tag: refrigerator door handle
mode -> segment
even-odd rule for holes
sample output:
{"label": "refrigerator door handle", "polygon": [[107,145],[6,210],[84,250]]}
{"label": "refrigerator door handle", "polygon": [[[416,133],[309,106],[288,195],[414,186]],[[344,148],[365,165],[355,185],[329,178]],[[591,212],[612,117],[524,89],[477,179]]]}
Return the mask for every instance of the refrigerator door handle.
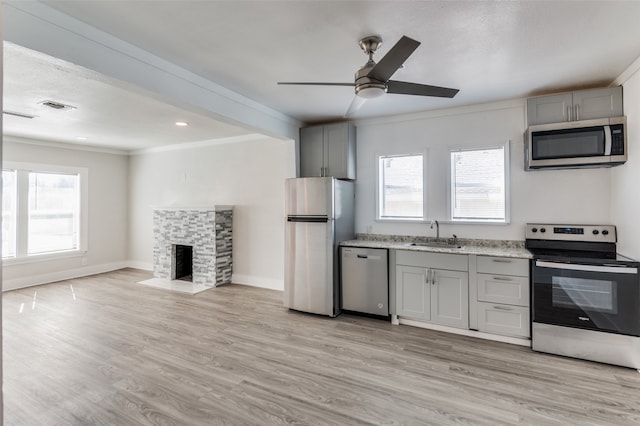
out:
{"label": "refrigerator door handle", "polygon": [[288,222],[292,222],[313,223],[325,223],[329,222],[329,220],[328,216],[288,216],[287,219]]}

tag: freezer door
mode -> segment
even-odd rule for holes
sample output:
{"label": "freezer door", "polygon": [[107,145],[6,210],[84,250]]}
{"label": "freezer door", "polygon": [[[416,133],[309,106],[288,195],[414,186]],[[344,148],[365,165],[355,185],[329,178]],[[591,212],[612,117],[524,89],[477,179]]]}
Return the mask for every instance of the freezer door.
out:
{"label": "freezer door", "polygon": [[284,305],[288,308],[311,313],[333,316],[337,314],[337,307],[336,299],[338,295],[334,284],[333,273],[334,254],[333,239],[333,221],[326,218],[322,221],[315,217],[313,221],[307,221],[294,217],[288,217],[285,229],[285,280]]}
{"label": "freezer door", "polygon": [[323,178],[318,177],[314,178],[297,178],[287,179],[285,183],[285,214],[290,215],[303,216],[307,215],[316,216],[325,215],[331,218],[334,218],[334,208],[333,204],[334,196],[334,178],[329,177]]}

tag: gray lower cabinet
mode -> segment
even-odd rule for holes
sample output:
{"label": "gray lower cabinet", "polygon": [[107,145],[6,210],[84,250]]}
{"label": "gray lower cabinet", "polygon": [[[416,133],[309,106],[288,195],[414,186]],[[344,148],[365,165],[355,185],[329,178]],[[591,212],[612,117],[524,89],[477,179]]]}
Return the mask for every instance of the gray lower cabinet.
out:
{"label": "gray lower cabinet", "polygon": [[471,302],[476,304],[478,330],[489,333],[515,337],[530,337],[529,263],[528,259],[517,259],[489,256],[477,256],[476,274],[477,300]]}
{"label": "gray lower cabinet", "polygon": [[495,334],[517,337],[529,337],[529,331],[530,323],[528,307],[478,302],[478,327],[479,331]]}
{"label": "gray lower cabinet", "polygon": [[[398,251],[396,257],[396,314],[401,317],[419,320],[441,325],[467,329],[469,324],[468,317],[468,263],[467,256],[432,253]],[[443,269],[447,267],[452,269]]]}
{"label": "gray lower cabinet", "polygon": [[333,124],[305,127],[300,130],[300,177],[316,177],[331,176],[341,179],[347,179],[352,180],[356,179],[356,131],[354,125],[346,122]]}
{"label": "gray lower cabinet", "polygon": [[433,269],[431,292],[431,322],[442,325],[467,329],[469,324],[468,319],[468,272],[444,270]]}
{"label": "gray lower cabinet", "polygon": [[431,290],[427,278],[428,269],[423,267],[418,267],[398,265],[396,268],[396,301],[397,305],[396,310],[397,315],[426,320],[431,319]]}

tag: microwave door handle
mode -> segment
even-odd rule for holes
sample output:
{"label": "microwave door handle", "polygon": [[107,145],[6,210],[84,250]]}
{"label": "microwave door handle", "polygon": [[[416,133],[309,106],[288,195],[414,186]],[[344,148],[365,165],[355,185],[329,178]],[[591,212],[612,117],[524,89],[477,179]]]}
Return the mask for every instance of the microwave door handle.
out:
{"label": "microwave door handle", "polygon": [[604,125],[605,143],[605,150],[604,154],[608,156],[611,155],[612,141],[611,129],[610,126],[606,125],[605,127]]}

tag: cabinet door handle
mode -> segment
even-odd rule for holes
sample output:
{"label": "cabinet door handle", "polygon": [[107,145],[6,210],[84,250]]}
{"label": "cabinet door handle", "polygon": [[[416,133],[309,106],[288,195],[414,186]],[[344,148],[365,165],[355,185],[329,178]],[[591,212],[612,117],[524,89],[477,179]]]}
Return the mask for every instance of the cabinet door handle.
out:
{"label": "cabinet door handle", "polygon": [[430,270],[431,269],[427,268],[425,270],[425,284],[428,285],[430,284]]}
{"label": "cabinet door handle", "polygon": [[512,261],[508,259],[493,259],[493,262],[500,263],[511,263]]}
{"label": "cabinet door handle", "polygon": [[572,121],[572,106],[567,106],[567,121]]}
{"label": "cabinet door handle", "polygon": [[511,278],[495,276],[492,278],[497,281],[513,281],[513,279]]}
{"label": "cabinet door handle", "polygon": [[503,306],[500,306],[494,305],[493,308],[497,310],[507,311],[511,311],[514,309],[512,308],[507,307]]}
{"label": "cabinet door handle", "polygon": [[579,104],[576,104],[575,107],[575,113],[576,121],[579,121],[580,120],[579,115]]}
{"label": "cabinet door handle", "polygon": [[435,270],[432,269],[431,271],[432,275],[432,285],[436,286],[436,274]]}

